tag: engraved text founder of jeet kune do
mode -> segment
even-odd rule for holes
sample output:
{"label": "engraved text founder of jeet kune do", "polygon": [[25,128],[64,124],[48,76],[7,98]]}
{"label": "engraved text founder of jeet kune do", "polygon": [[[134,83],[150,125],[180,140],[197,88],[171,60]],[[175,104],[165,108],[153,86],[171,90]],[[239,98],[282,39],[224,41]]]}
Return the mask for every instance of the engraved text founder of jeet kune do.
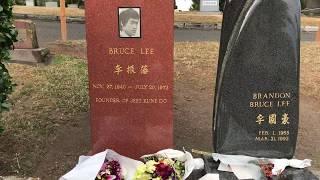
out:
{"label": "engraved text founder of jeet kune do", "polygon": [[138,12],[131,8],[128,8],[120,13],[119,16],[120,35],[120,37],[139,37],[139,35],[136,35],[141,33],[137,33],[139,23],[140,19],[140,14],[139,16]]}

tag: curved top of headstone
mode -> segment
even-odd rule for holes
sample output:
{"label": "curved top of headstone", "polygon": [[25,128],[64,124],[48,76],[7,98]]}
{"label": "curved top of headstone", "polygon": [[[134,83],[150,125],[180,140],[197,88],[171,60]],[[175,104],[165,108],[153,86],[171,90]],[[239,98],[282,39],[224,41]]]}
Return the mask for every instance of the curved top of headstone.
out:
{"label": "curved top of headstone", "polygon": [[[273,157],[293,157],[296,141],[298,125],[298,104],[300,48],[300,0],[234,0],[226,2],[222,32],[216,89],[216,95],[214,111],[215,150],[220,153],[231,154],[241,154],[254,156]],[[279,99],[276,98],[258,99],[254,95],[264,95],[264,93],[271,93],[275,94],[284,93],[291,94],[287,99],[280,99],[291,102],[288,107],[280,106],[276,104]],[[272,137],[272,133],[280,133],[281,130],[291,133],[284,138],[288,137],[289,141],[275,142],[271,142]],[[286,114],[290,116],[291,124],[286,126],[281,126],[281,117]],[[278,117],[278,123],[274,124],[268,123],[268,117],[272,115]],[[263,123],[258,124],[256,121],[259,114],[265,118]],[[262,105],[265,102],[272,107],[252,106],[250,103]],[[264,135],[258,135],[262,132],[269,131]],[[260,138],[266,141],[261,142]]]}

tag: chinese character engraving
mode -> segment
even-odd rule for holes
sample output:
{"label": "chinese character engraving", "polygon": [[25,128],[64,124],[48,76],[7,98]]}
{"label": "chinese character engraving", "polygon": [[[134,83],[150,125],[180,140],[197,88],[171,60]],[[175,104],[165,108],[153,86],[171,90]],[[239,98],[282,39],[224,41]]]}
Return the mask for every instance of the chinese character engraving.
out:
{"label": "chinese character engraving", "polygon": [[276,124],[277,119],[277,115],[275,114],[270,114],[269,117],[269,124]]}
{"label": "chinese character engraving", "polygon": [[135,73],[135,69],[134,65],[130,65],[132,66],[128,66],[127,69],[127,73],[130,74],[135,74],[136,72]]}
{"label": "chinese character engraving", "polygon": [[141,74],[145,75],[149,73],[149,69],[147,65],[142,65],[140,71]]}
{"label": "chinese character engraving", "polygon": [[120,65],[116,65],[115,68],[115,69],[114,73],[118,75],[123,71],[121,66]]}
{"label": "chinese character engraving", "polygon": [[290,124],[289,119],[289,115],[286,113],[285,112],[282,116],[282,120],[281,118],[282,122],[281,124],[285,125]]}
{"label": "chinese character engraving", "polygon": [[264,122],[264,116],[261,114],[260,113],[257,117],[257,121],[256,121],[259,125],[263,124],[261,123]]}

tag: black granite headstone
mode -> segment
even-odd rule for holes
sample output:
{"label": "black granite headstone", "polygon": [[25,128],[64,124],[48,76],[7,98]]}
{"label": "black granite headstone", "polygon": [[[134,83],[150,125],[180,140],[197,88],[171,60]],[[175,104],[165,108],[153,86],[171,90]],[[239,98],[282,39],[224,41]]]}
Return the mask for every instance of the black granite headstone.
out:
{"label": "black granite headstone", "polygon": [[291,158],[294,154],[298,132],[299,102],[299,75],[300,53],[300,0],[227,0],[225,7],[220,48],[214,110],[214,148],[216,152],[224,154],[238,154],[258,157],[281,158]]}

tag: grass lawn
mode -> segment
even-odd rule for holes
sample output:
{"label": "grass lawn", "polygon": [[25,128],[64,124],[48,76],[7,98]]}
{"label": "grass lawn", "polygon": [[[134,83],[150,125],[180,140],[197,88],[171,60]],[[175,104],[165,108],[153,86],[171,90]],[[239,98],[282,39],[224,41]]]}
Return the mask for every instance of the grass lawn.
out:
{"label": "grass lawn", "polygon": [[[10,100],[14,104],[11,111],[3,114],[1,122],[5,128],[5,132],[0,135],[0,175],[27,175],[32,176],[39,167],[38,166],[48,151],[48,146],[54,142],[57,136],[57,131],[67,124],[77,125],[76,115],[88,111],[88,83],[87,64],[86,60],[78,59],[62,55],[58,55],[51,66],[32,66],[17,64],[8,64],[9,69],[17,86]],[[174,117],[177,126],[187,126],[176,130],[175,140],[177,148],[184,146],[189,148],[200,142],[209,142],[200,144],[196,148],[203,150],[210,151],[211,145],[211,125],[212,103],[219,44],[212,42],[190,43],[175,43],[175,77],[174,100],[175,104]],[[301,54],[301,94],[320,101],[320,45],[315,43],[302,43]],[[316,151],[320,149],[319,143],[313,148],[307,149],[307,155],[314,160],[314,167],[320,169],[320,159]],[[197,118],[206,120],[192,125]],[[54,177],[62,174],[57,173]]]}
{"label": "grass lawn", "polygon": [[35,166],[46,152],[45,146],[53,141],[55,137],[57,128],[69,122],[78,112],[88,112],[88,89],[87,66],[85,61],[63,56],[57,56],[52,65],[44,67],[36,67],[18,64],[10,64],[9,69],[17,86],[11,97],[11,101],[14,105],[11,111],[3,114],[1,122],[4,126],[5,130],[4,134],[0,135],[0,175],[10,172],[14,174],[26,174],[30,175],[35,170]]}

